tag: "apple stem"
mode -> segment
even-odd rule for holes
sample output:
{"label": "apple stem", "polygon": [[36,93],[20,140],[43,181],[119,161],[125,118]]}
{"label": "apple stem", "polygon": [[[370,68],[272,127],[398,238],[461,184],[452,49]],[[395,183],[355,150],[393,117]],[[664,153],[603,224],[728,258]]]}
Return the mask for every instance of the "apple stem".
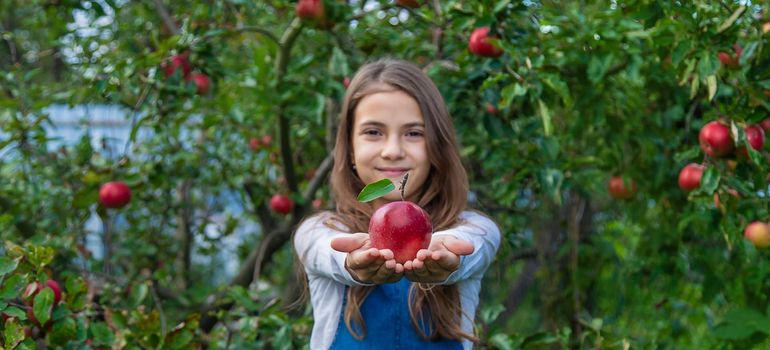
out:
{"label": "apple stem", "polygon": [[409,173],[406,173],[403,178],[401,182],[400,187],[401,200],[404,201],[404,197],[405,189],[406,186]]}

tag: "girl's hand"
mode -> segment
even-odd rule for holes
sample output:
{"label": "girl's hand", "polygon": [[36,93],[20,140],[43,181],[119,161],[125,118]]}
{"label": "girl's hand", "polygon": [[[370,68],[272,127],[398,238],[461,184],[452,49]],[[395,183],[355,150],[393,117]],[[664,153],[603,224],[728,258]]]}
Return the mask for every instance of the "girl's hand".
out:
{"label": "girl's hand", "polygon": [[414,260],[405,262],[404,264],[405,274],[410,281],[424,283],[437,283],[445,281],[451,273],[457,270],[460,265],[460,256],[472,254],[475,248],[472,243],[458,239],[452,236],[441,236],[437,238],[432,239],[428,249],[421,249]]}
{"label": "girl's hand", "polygon": [[356,233],[345,237],[336,238],[331,241],[331,248],[337,251],[348,253],[345,263],[346,268],[353,278],[362,283],[368,283],[379,284],[396,282],[402,278],[405,266],[395,261],[393,252],[389,249],[378,249],[371,247],[371,242],[367,233]]}

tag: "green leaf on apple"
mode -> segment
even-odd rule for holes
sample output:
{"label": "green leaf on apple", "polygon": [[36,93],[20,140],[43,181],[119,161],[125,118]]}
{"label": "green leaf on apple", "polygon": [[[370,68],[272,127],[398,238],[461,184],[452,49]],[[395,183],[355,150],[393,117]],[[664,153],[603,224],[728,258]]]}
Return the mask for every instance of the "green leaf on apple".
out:
{"label": "green leaf on apple", "polygon": [[360,202],[366,203],[381,197],[389,193],[395,189],[395,185],[393,183],[390,179],[385,178],[370,184],[366,185],[359,194],[357,199]]}
{"label": "green leaf on apple", "polygon": [[41,325],[45,325],[47,321],[51,319],[51,313],[53,305],[54,299],[54,294],[52,288],[44,288],[35,296],[33,306],[33,313],[35,317]]}

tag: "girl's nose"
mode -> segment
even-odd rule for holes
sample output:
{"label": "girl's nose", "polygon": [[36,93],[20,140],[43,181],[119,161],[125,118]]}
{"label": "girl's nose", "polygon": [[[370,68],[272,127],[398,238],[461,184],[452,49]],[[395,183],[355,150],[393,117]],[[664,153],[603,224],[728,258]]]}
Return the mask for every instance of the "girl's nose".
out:
{"label": "girl's nose", "polygon": [[381,154],[382,157],[388,159],[395,159],[403,157],[404,153],[403,147],[401,143],[402,141],[400,137],[394,135],[389,137],[388,138],[383,146]]}

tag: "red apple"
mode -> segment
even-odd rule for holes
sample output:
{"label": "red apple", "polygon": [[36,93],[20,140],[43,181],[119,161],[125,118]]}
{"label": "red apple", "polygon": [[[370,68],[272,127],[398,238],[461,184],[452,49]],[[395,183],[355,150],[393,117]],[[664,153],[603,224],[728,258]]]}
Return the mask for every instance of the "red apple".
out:
{"label": "red apple", "polygon": [[271,197],[270,204],[271,209],[277,213],[282,214],[289,214],[293,209],[294,203],[289,196],[280,194],[276,194]]}
{"label": "red apple", "polygon": [[58,305],[62,298],[62,294],[61,287],[55,280],[49,279],[44,285],[39,282],[34,282],[29,284],[25,289],[23,294],[23,298],[27,305],[32,305],[35,296],[45,288],[50,288],[54,295],[54,301],[53,305]]}
{"label": "red apple", "polygon": [[[764,144],[765,138],[765,134],[763,129],[758,125],[749,125],[744,130],[748,142],[751,147],[756,150],[761,150]],[[744,145],[741,145],[737,150],[737,154],[743,157],[747,157],[748,153]]]}
{"label": "red apple", "polygon": [[717,121],[711,121],[702,128],[699,133],[699,138],[700,148],[709,156],[717,158],[727,155],[733,151],[734,145],[729,127]]}
{"label": "red apple", "polygon": [[760,249],[770,247],[770,225],[764,222],[760,221],[755,221],[750,224],[745,228],[744,233],[744,237],[753,243],[755,247]]}
{"label": "red apple", "polygon": [[272,141],[273,138],[272,135],[266,134],[268,135],[264,135],[261,140],[262,141],[262,145],[267,146],[269,146]]}
{"label": "red apple", "polygon": [[345,77],[343,80],[343,84],[346,89],[349,87],[351,80],[349,77]]}
{"label": "red apple", "polygon": [[490,28],[488,27],[481,27],[475,29],[472,33],[468,45],[470,52],[478,56],[487,57],[500,57],[503,53],[503,50],[487,42],[489,38],[497,38],[493,36],[488,35]]}
{"label": "red apple", "polygon": [[252,150],[253,151],[258,151],[261,145],[260,140],[256,138],[251,138],[249,141],[249,146]]}
{"label": "red apple", "polygon": [[428,249],[432,233],[432,225],[429,215],[420,207],[414,203],[406,201],[396,201],[385,204],[372,215],[369,225],[369,232],[372,246],[378,249],[392,249],[396,261],[402,263],[414,259],[419,249]]}
{"label": "red apple", "polygon": [[126,184],[120,181],[112,181],[102,185],[99,192],[99,202],[104,206],[108,208],[122,208],[130,202],[131,196],[131,190]]}
{"label": "red apple", "polygon": [[210,90],[211,82],[208,76],[202,73],[195,73],[190,76],[188,80],[192,81],[196,86],[196,92],[201,95],[205,94]]}
{"label": "red apple", "polygon": [[312,205],[314,209],[319,210],[324,206],[324,202],[323,199],[317,198],[319,199],[315,199],[312,201]]}
{"label": "red apple", "polygon": [[614,198],[623,200],[632,198],[636,192],[637,188],[636,183],[633,179],[629,179],[629,186],[626,186],[626,184],[621,176],[614,176],[610,178],[608,183],[608,187],[610,195]]}
{"label": "red apple", "polygon": [[679,173],[678,182],[679,186],[683,191],[688,192],[693,190],[699,187],[700,185],[701,178],[705,169],[706,168],[702,165],[694,163],[690,163],[683,168]]}
{"label": "red apple", "polygon": [[735,54],[734,56],[726,52],[719,52],[718,55],[719,61],[725,66],[729,68],[735,68],[739,67],[739,60],[742,53],[742,48],[738,44],[734,44],[733,47]]}
{"label": "red apple", "polygon": [[421,6],[418,0],[396,0],[396,5],[404,7],[414,8],[418,8]]}
{"label": "red apple", "polygon": [[190,74],[191,68],[186,54],[172,56],[164,65],[165,73],[166,77],[170,77],[175,73],[178,68],[182,68],[182,75],[185,79]]}
{"label": "red apple", "polygon": [[759,123],[760,127],[767,133],[768,132],[770,132],[770,118],[766,118]]}
{"label": "red apple", "polygon": [[296,7],[295,12],[298,17],[304,19],[319,20],[323,19],[324,15],[324,6],[322,0],[299,0]]}
{"label": "red apple", "polygon": [[498,109],[492,104],[491,103],[487,103],[486,106],[486,112],[493,115],[498,113]]}

